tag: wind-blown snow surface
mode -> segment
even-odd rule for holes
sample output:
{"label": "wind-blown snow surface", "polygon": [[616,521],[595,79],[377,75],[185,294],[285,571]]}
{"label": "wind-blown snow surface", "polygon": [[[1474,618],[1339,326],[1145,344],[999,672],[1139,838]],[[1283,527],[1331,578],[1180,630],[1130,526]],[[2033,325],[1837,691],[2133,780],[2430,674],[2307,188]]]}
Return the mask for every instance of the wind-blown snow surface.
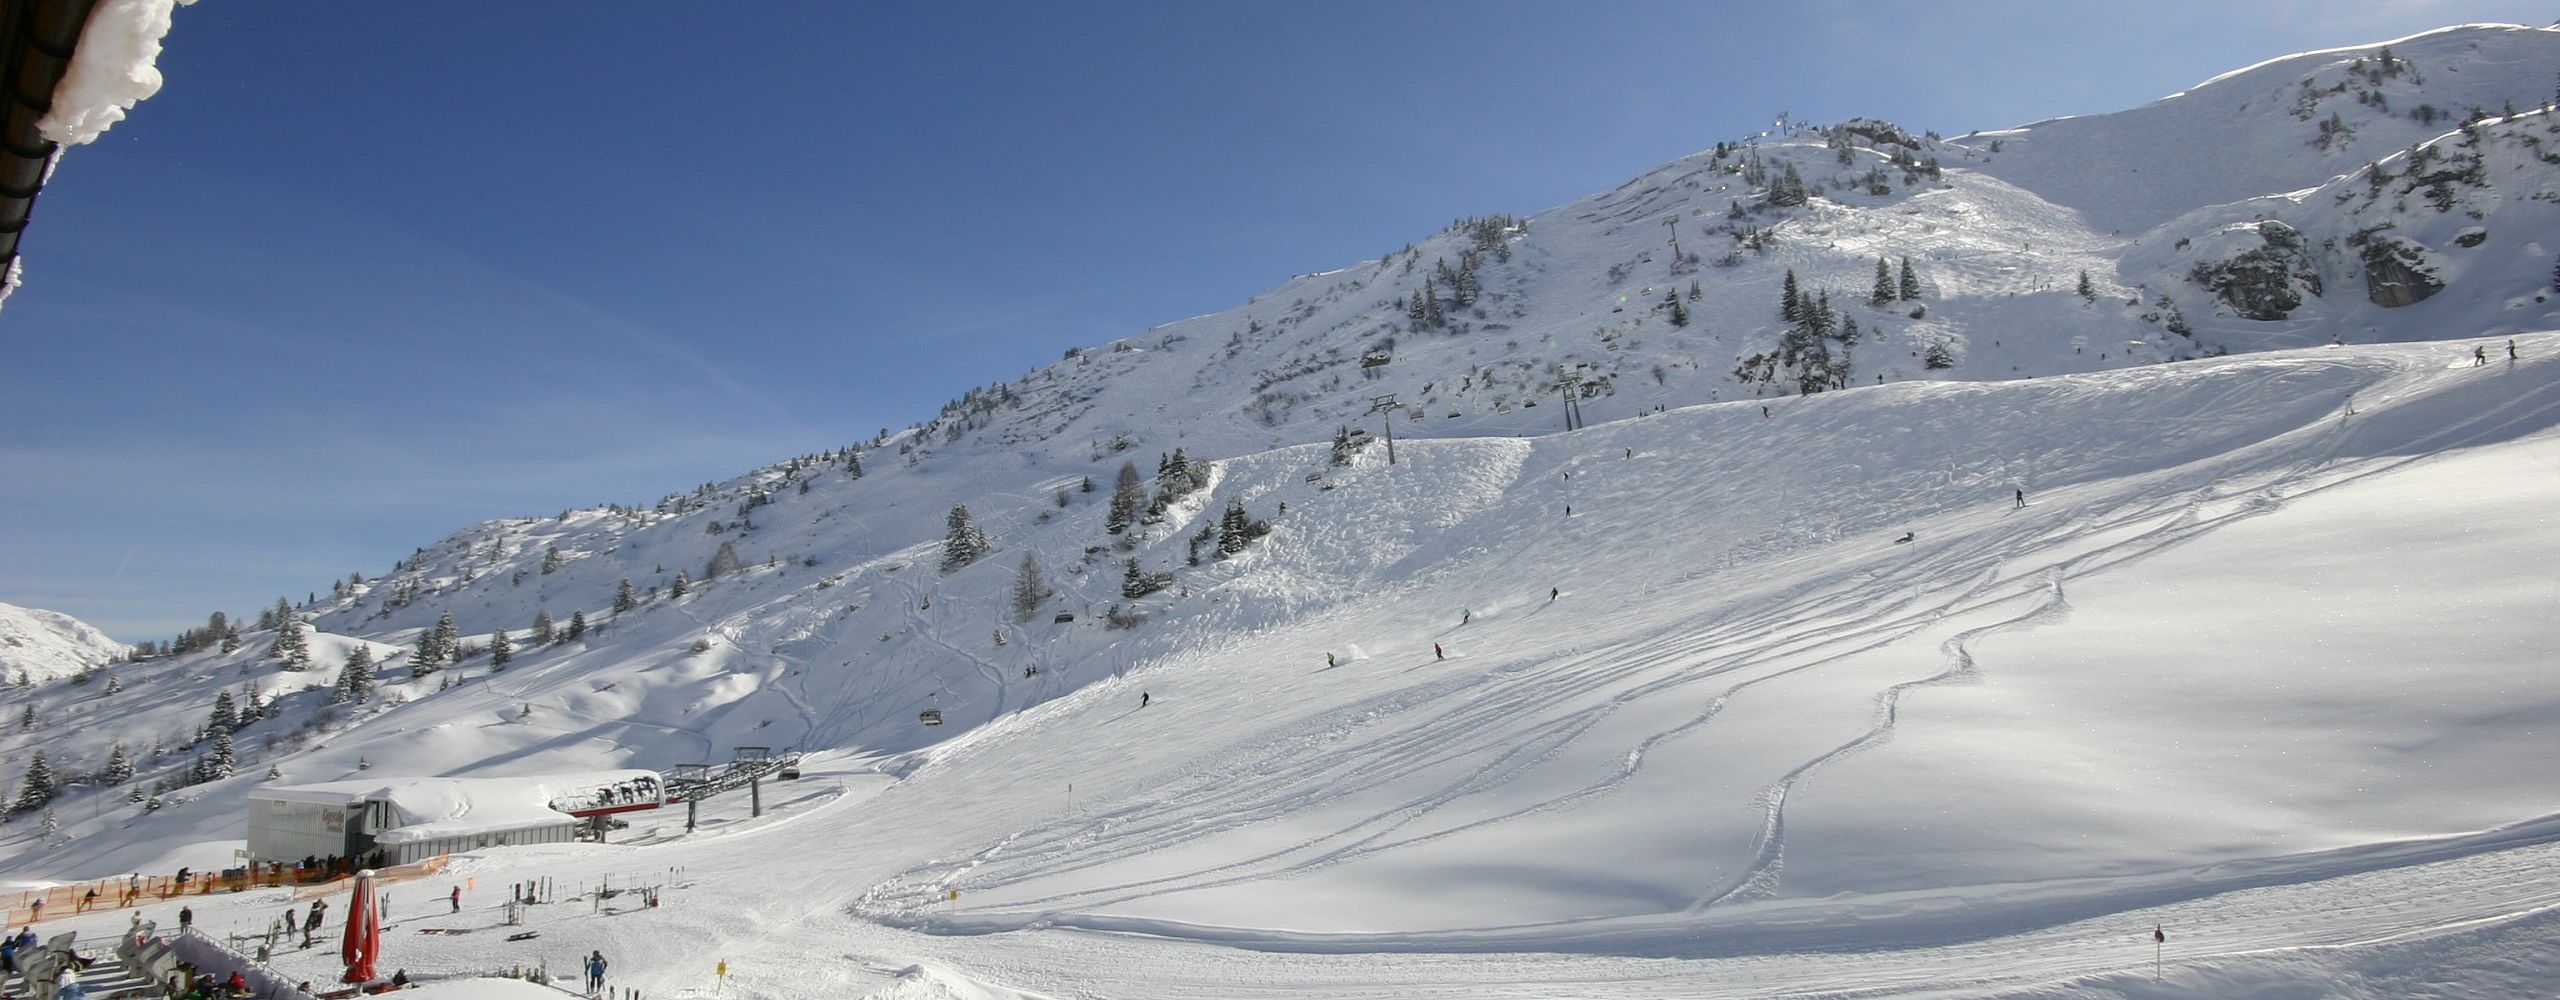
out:
{"label": "wind-blown snow surface", "polygon": [[[1890,386],[1758,404],[1705,405],[1541,438],[1400,442],[1394,467],[1373,447],[1328,490],[1305,489],[1233,576],[1188,597],[1219,630],[1050,701],[1027,697],[1040,678],[986,680],[1007,710],[957,738],[885,762],[835,758],[806,784],[773,786],[760,820],[732,796],[704,832],[684,837],[680,817],[642,820],[621,844],[495,851],[457,863],[481,887],[459,917],[435,912],[446,882],[401,888],[393,909],[409,926],[490,926],[495,885],[534,876],[672,884],[668,906],[604,915],[586,904],[536,909],[540,945],[459,944],[395,931],[391,964],[436,977],[606,948],[620,983],[659,993],[703,987],[724,958],[739,996],[2060,995],[2221,996],[2281,983],[2334,995],[2390,995],[2433,974],[2441,996],[2498,996],[2555,968],[2560,777],[2541,764],[2560,696],[2545,674],[2559,635],[2560,334],[2521,339],[2522,361],[2473,367],[2463,344],[2287,352],[2011,384]],[[520,743],[484,697],[413,701],[362,727],[437,732],[441,751]],[[1293,450],[1221,463],[1222,488],[1298,486],[1312,455]],[[200,901],[198,920],[262,927],[277,898]],[[982,637],[918,617],[919,641],[969,647]],[[2148,928],[2170,931],[2168,980],[2149,980]],[[643,688],[659,665],[581,685]],[[317,976],[328,955],[292,951],[279,962]],[[187,810],[227,809],[218,785]]]}

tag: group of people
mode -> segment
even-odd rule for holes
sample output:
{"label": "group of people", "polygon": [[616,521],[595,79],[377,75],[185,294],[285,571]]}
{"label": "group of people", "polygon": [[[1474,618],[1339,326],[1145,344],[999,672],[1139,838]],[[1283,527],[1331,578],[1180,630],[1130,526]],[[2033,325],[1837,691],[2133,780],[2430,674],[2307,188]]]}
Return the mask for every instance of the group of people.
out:
{"label": "group of people", "polygon": [[606,806],[620,804],[633,804],[645,801],[655,801],[659,790],[659,781],[653,777],[643,776],[632,781],[619,783],[597,790],[595,801],[596,806]]}

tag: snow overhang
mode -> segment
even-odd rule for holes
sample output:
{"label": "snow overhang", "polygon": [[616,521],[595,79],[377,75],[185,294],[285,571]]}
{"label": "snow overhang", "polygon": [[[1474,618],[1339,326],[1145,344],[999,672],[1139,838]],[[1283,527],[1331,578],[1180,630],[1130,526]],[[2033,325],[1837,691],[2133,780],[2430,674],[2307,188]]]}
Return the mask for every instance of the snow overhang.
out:
{"label": "snow overhang", "polygon": [[5,85],[6,107],[0,109],[0,274],[6,274],[15,264],[19,242],[58,145],[41,134],[39,125],[53,105],[53,95],[71,62],[96,0],[0,0],[0,85]]}

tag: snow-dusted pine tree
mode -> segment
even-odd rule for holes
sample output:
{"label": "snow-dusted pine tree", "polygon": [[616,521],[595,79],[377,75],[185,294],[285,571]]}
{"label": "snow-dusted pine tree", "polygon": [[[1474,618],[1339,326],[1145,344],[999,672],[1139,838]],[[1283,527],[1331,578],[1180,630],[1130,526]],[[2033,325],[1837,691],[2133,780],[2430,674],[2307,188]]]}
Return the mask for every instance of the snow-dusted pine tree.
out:
{"label": "snow-dusted pine tree", "polygon": [[24,811],[41,808],[51,801],[55,793],[56,780],[47,761],[44,750],[40,748],[34,750],[20,789],[13,808]]}
{"label": "snow-dusted pine tree", "polygon": [[135,769],[121,742],[112,745],[110,757],[100,772],[102,781],[111,786],[122,784],[133,776]]}
{"label": "snow-dusted pine tree", "polygon": [[493,671],[502,670],[510,663],[513,655],[513,645],[506,629],[502,627],[494,630],[489,646]]}
{"label": "snow-dusted pine tree", "polygon": [[965,567],[992,550],[992,544],[974,524],[965,506],[955,505],[946,516],[947,533],[941,569],[946,573]]}

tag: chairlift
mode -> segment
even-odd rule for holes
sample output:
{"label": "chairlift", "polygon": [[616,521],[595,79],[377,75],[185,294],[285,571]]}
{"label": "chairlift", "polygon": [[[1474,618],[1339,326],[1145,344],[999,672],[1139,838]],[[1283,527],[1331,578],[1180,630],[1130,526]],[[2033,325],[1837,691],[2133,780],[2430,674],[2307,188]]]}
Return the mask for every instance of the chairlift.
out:
{"label": "chairlift", "polygon": [[1064,624],[1073,623],[1076,619],[1074,612],[1061,611],[1056,614],[1053,618],[1053,624]]}
{"label": "chairlift", "polygon": [[1039,674],[1039,668],[1035,665],[1026,665],[1023,674],[1024,678],[1030,678]]}
{"label": "chairlift", "polygon": [[927,709],[919,713],[919,719],[922,724],[928,726],[938,726],[943,724],[942,713],[937,709]]}

